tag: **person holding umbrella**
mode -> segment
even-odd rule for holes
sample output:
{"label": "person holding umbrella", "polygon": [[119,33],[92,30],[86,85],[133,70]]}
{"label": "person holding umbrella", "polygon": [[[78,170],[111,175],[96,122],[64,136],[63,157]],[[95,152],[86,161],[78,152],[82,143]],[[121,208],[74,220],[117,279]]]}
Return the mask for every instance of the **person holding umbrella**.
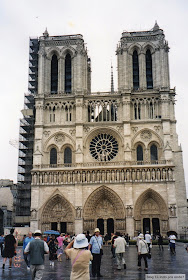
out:
{"label": "person holding umbrella", "polygon": [[58,259],[57,258],[57,256],[58,242],[55,236],[55,234],[52,234],[49,243],[48,241],[49,251],[49,256],[50,264],[53,268],[54,266],[54,260]]}

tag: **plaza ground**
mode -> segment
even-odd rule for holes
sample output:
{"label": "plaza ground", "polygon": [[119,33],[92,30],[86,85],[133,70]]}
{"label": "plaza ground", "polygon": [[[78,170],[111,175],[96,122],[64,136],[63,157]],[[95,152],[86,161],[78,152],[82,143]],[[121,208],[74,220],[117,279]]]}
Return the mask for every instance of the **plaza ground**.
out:
{"label": "plaza ground", "polygon": [[[183,243],[178,243],[176,246],[176,255],[173,257],[168,249],[168,246],[164,246],[164,251],[162,252],[159,251],[158,246],[153,246],[152,251],[152,258],[148,262],[148,272],[144,272],[144,263],[142,263],[142,270],[140,271],[137,270],[137,252],[135,246],[131,246],[127,248],[125,255],[126,260],[127,268],[126,270],[117,271],[117,268],[115,260],[111,258],[110,246],[104,246],[104,254],[102,260],[101,273],[104,277],[100,279],[123,280],[123,279],[136,280],[144,280],[146,273],[151,274],[186,274],[186,279],[188,279],[188,254],[185,249]],[[31,280],[30,274],[27,270],[25,263],[23,259],[22,251],[22,247],[18,247],[17,250],[18,255],[14,260],[13,266],[11,271],[8,270],[8,261],[4,272],[2,269],[2,257],[0,257],[0,279],[5,280]],[[43,278],[45,280],[66,280],[70,279],[71,264],[70,261],[65,259],[65,255],[63,255],[63,262],[55,262],[54,268],[50,267],[49,263],[48,256],[45,257],[45,270]]]}

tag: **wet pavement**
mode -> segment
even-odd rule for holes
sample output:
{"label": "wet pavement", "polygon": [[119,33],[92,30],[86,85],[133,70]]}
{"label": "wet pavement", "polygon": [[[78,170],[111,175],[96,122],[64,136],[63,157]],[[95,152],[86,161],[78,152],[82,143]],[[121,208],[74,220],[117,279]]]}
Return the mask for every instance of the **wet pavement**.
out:
{"label": "wet pavement", "polygon": [[[188,254],[184,248],[184,244],[177,243],[176,248],[176,255],[171,255],[169,249],[168,251],[168,246],[164,246],[164,251],[162,252],[159,251],[158,246],[153,246],[152,251],[152,258],[148,260],[148,272],[144,272],[144,263],[142,263],[142,270],[140,271],[137,270],[137,254],[136,247],[132,246],[128,247],[125,254],[127,269],[117,270],[117,266],[115,260],[111,258],[110,246],[104,246],[104,254],[102,258],[101,273],[104,277],[100,279],[123,280],[121,279],[138,280],[145,280],[146,273],[151,274],[186,274],[186,279],[188,279]],[[11,271],[8,270],[8,260],[4,272],[2,269],[2,257],[0,257],[0,279],[5,280],[31,280],[30,273],[27,269],[23,257],[22,252],[22,248],[18,246],[17,251],[18,255],[14,258],[13,266]],[[48,256],[46,256],[45,265],[45,269],[43,279],[46,280],[66,280],[70,279],[70,275],[71,267],[70,260],[66,260],[63,253],[63,262],[55,262],[55,266],[52,268],[49,264]]]}

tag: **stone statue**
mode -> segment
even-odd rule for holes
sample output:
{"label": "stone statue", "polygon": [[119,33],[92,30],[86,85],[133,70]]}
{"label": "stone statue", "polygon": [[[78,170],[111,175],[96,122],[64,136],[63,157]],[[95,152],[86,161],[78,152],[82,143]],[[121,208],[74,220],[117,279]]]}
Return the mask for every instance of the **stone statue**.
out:
{"label": "stone statue", "polygon": [[80,207],[77,207],[76,210],[76,216],[77,218],[81,218],[81,211],[82,211]]}
{"label": "stone statue", "polygon": [[151,178],[150,177],[150,171],[151,170],[147,169],[147,179],[149,182]]}
{"label": "stone statue", "polygon": [[36,209],[33,209],[31,212],[31,219],[36,219],[37,217],[37,213]]}

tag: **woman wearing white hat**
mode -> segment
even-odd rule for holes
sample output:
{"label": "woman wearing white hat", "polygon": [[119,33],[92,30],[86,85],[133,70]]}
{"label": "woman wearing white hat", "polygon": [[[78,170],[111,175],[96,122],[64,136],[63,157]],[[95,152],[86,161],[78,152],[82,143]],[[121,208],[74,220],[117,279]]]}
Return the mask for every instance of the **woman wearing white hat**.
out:
{"label": "woman wearing white hat", "polygon": [[147,271],[148,269],[147,258],[148,250],[148,246],[146,242],[144,240],[144,236],[141,232],[138,237],[139,238],[138,247],[138,269],[141,270],[141,259],[143,258],[145,263],[145,267],[144,270]]}
{"label": "woman wearing white hat", "polygon": [[68,244],[68,245],[65,250],[66,255],[71,259],[72,269],[71,273],[70,280],[88,280],[90,279],[89,270],[89,263],[92,258],[91,251],[87,250],[88,244],[89,246],[88,240],[85,236],[84,234],[78,234],[74,240]]}

